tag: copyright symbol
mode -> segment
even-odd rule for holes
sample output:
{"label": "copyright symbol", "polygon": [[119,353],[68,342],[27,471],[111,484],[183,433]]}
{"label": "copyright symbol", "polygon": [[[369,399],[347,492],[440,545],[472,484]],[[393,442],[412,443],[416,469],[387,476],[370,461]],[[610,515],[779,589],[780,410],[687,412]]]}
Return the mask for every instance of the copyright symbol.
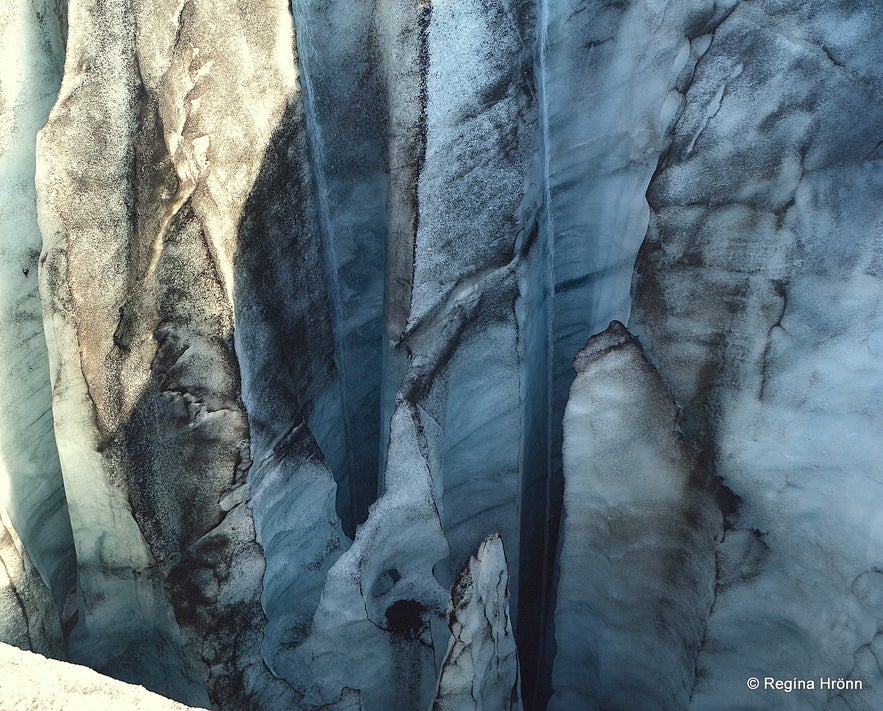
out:
{"label": "copyright symbol", "polygon": [[748,678],[746,683],[748,688],[754,690],[758,689],[760,685],[759,679],[754,677],[750,677],[752,678]]}

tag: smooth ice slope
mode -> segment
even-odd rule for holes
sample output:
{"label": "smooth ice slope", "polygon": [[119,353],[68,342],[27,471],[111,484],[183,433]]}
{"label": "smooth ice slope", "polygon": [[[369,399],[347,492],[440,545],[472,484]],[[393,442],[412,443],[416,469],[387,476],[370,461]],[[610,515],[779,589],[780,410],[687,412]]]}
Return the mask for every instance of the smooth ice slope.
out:
{"label": "smooth ice slope", "polygon": [[553,694],[548,708],[560,711],[581,708],[620,708],[669,709],[686,708],[692,694],[697,656],[714,596],[715,540],[720,535],[721,515],[697,465],[697,456],[678,431],[678,412],[669,392],[633,337],[620,323],[614,321],[606,331],[591,338],[573,363],[576,373],[564,421],[564,461],[565,491],[557,606],[555,614],[557,650],[552,673]]}
{"label": "smooth ice slope", "polygon": [[[325,282],[329,301],[340,410],[333,414],[333,426],[343,431],[322,437],[320,443],[338,482],[338,504],[347,534],[352,535],[355,524],[363,522],[378,492],[378,460],[380,452],[380,400],[382,369],[387,173],[387,147],[383,131],[386,110],[382,71],[375,59],[373,24],[374,3],[358,0],[348,3],[318,3],[296,0],[292,5],[297,41],[313,187],[316,197]],[[313,425],[317,436],[328,426]]]}

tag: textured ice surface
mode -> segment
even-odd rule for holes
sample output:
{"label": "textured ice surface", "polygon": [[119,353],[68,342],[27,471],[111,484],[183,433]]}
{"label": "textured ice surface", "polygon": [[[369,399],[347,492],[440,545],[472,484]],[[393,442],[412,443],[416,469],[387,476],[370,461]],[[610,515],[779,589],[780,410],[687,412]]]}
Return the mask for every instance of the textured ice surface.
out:
{"label": "textured ice surface", "polygon": [[555,616],[557,649],[552,675],[550,709],[611,708],[673,709],[687,707],[692,691],[696,661],[714,591],[715,560],[714,541],[720,531],[721,517],[697,463],[696,454],[679,435],[675,403],[655,370],[646,360],[638,344],[622,325],[614,321],[607,330],[589,340],[574,362],[576,373],[564,421],[564,463],[565,489],[557,606]]}
{"label": "textured ice surface", "polygon": [[[449,588],[462,564],[491,531],[500,531],[511,570],[512,608],[517,611],[520,580],[523,467],[521,423],[525,413],[521,379],[523,325],[513,307],[524,259],[535,244],[535,214],[538,196],[535,186],[537,110],[530,49],[534,40],[534,9],[530,3],[466,2],[433,5],[426,34],[425,143],[417,194],[418,222],[414,242],[413,286],[408,321],[400,351],[421,355],[436,350],[423,377],[438,383],[427,407],[442,428],[439,465],[433,470],[434,491],[451,554],[436,571],[441,583]],[[535,576],[536,566],[529,565],[526,575]]]}
{"label": "textured ice surface", "polygon": [[[446,587],[451,586],[459,569],[488,531],[499,531],[514,542],[506,550],[512,550],[512,568],[517,570],[521,495],[518,456],[519,447],[520,389],[517,353],[511,345],[517,341],[517,327],[508,313],[506,319],[473,328],[465,335],[450,363],[444,424],[445,437],[443,457],[444,471],[438,489],[441,493],[437,501],[451,553],[435,573]],[[512,573],[511,589],[517,590],[518,575]]]}
{"label": "textured ice surface", "polygon": [[[538,55],[536,64],[540,111],[539,131],[543,146],[540,169],[543,204],[538,224],[545,253],[541,265],[544,296],[543,318],[547,325],[545,354],[532,353],[533,366],[551,374],[541,380],[546,399],[546,425],[531,432],[531,439],[549,438],[544,453],[536,443],[527,451],[530,460],[547,459],[531,484],[530,500],[545,500],[549,522],[546,548],[535,542],[529,555],[550,561],[554,558],[562,497],[561,456],[562,420],[573,374],[572,359],[589,337],[605,329],[611,320],[627,321],[631,307],[630,290],[634,259],[646,233],[649,213],[644,194],[668,139],[668,131],[683,104],[682,93],[716,26],[736,1],[680,0],[673,2],[599,2],[542,0],[538,5]],[[553,590],[532,601],[525,614],[548,613]],[[545,625],[543,634],[550,639],[555,631]]]}
{"label": "textured ice surface", "polygon": [[[335,711],[518,705],[511,692],[519,683],[525,709],[558,708],[878,707],[881,672],[880,425],[880,11],[872,3],[690,0],[685,2],[304,0],[72,2],[62,90],[34,151],[34,137],[57,88],[61,36],[52,7],[16,0],[5,17],[0,146],[0,473],[5,477],[2,600],[7,630],[18,643],[61,648],[55,611],[63,601],[69,656],[197,705]],[[867,687],[859,694],[748,694],[746,676],[849,675]],[[55,435],[78,560],[77,594],[70,594],[70,550],[46,407],[51,386]],[[582,353],[565,426],[573,358],[591,335],[631,312],[630,323],[653,367],[620,326],[594,338]],[[49,369],[41,349],[31,265],[39,261]],[[37,260],[32,206],[35,171],[44,259]]]}
{"label": "textured ice surface", "polygon": [[[248,426],[240,398],[239,367],[233,348],[233,253],[243,207],[259,173],[263,152],[295,91],[292,27],[284,3],[252,3],[250,17],[206,3],[139,3],[133,19],[127,2],[71,3],[65,75],[59,99],[38,141],[40,215],[45,251],[41,275],[53,387],[55,425],[77,550],[79,619],[70,637],[71,658],[194,703],[208,703],[208,694],[239,704],[257,688],[270,691],[273,685],[260,659],[260,631],[265,621],[259,602],[263,557],[257,549],[249,508],[241,505],[225,516],[221,498],[244,481],[248,467]],[[237,637],[235,649],[222,640]]]}
{"label": "textured ice surface", "polygon": [[[793,708],[876,708],[882,699],[879,662],[881,530],[880,406],[880,196],[883,179],[879,164],[881,16],[877,8],[846,3],[802,4],[742,3],[720,27],[687,92],[686,107],[648,195],[653,211],[650,232],[638,264],[632,325],[685,409],[687,429],[704,450],[709,466],[737,496],[720,549],[716,599],[698,664],[693,706],[716,709],[723,697],[733,706],[772,705]],[[750,692],[743,684],[748,676],[785,678],[830,676],[863,680],[863,691]]]}
{"label": "textured ice surface", "polygon": [[340,408],[334,420],[342,430],[343,443],[322,442],[329,463],[339,483],[341,512],[348,532],[366,518],[368,505],[376,499],[381,420],[380,399],[382,368],[387,177],[386,144],[381,128],[385,120],[381,68],[374,60],[373,35],[365,30],[372,23],[373,2],[319,3],[295,0],[292,5],[297,41],[311,168],[321,237],[323,270],[329,301]]}
{"label": "textured ice surface", "polygon": [[63,53],[60,21],[54,2],[10,3],[0,19],[0,43],[3,47],[3,60],[0,64],[0,506],[5,507],[35,567],[49,587],[60,612],[74,577],[74,550],[53,429],[46,349],[38,291],[37,268],[42,242],[36,215],[36,191],[34,183],[36,133],[45,121],[61,83]]}
{"label": "textured ice surface", "polygon": [[542,64],[548,230],[552,230],[554,244],[556,349],[559,354],[555,375],[569,379],[570,360],[589,335],[602,331],[613,318],[626,320],[630,309],[629,289],[634,258],[647,230],[648,211],[644,195],[670,125],[683,103],[682,89],[707,46],[714,27],[736,3],[695,0],[684,2],[594,3],[549,1],[541,3],[543,28]]}
{"label": "textured ice surface", "polygon": [[[124,50],[132,24],[121,21],[122,3],[110,3],[93,13],[81,3],[71,3],[66,76],[54,111],[38,142],[38,188],[44,252],[40,271],[56,433],[78,558],[78,624],[69,641],[71,657],[119,676],[135,677],[164,693],[202,699],[187,679],[176,646],[174,618],[155,574],[153,557],[133,517],[126,491],[120,485],[126,474],[120,468],[121,452],[109,463],[100,451],[110,429],[130,410],[135,391],[124,404],[114,398],[101,361],[111,351],[119,313],[119,289],[112,277],[126,275],[123,239],[130,231],[126,190],[135,120],[131,112],[131,55]],[[69,229],[78,235],[77,248],[68,250],[64,242]],[[70,181],[79,181],[78,201],[69,202]],[[89,141],[98,131],[109,138],[101,144]],[[77,105],[99,107],[94,111],[76,112]],[[90,59],[78,66],[74,58],[81,53]],[[71,146],[85,147],[84,153],[68,154]],[[141,659],[132,654],[135,643],[143,650]],[[114,85],[113,100],[100,98]],[[77,319],[78,306],[86,311]],[[121,52],[129,61],[117,61]]]}
{"label": "textured ice surface", "polygon": [[457,711],[461,709],[521,711],[521,703],[517,652],[508,610],[508,568],[500,535],[492,535],[482,542],[476,554],[470,557],[460,571],[452,591],[452,598],[448,610],[448,621],[452,634],[442,666],[432,711]]}
{"label": "textured ice surface", "polygon": [[54,605],[49,591],[32,562],[4,509],[0,506],[0,640],[24,649],[59,657],[63,654],[62,632],[57,609]]}
{"label": "textured ice surface", "polygon": [[328,570],[349,543],[343,533],[335,511],[335,488],[332,475],[323,462],[321,452],[304,424],[300,423],[282,437],[272,451],[255,464],[252,473],[252,495],[250,504],[267,568],[263,577],[261,601],[269,622],[263,631],[263,658],[273,673],[286,679],[293,650],[307,638]]}
{"label": "textured ice surface", "polygon": [[359,690],[365,708],[424,708],[429,704],[436,679],[430,618],[441,616],[449,596],[432,576],[432,566],[449,552],[433,500],[429,467],[420,450],[425,447],[421,424],[414,406],[400,401],[391,424],[390,449],[386,474],[386,492],[371,508],[368,519],[358,530],[352,545],[329,570],[308,639],[278,670],[295,689],[305,692],[304,705],[309,709],[340,700],[346,687]]}

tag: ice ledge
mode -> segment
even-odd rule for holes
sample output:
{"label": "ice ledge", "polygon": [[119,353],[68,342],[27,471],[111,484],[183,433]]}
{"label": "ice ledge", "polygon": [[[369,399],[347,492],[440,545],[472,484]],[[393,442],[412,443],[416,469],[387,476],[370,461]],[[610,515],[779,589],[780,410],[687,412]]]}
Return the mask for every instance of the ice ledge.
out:
{"label": "ice ledge", "polygon": [[19,711],[75,711],[80,709],[124,708],[130,711],[185,711],[196,707],[186,706],[151,692],[140,686],[128,684],[100,674],[86,667],[50,659],[0,642],[0,673],[3,708]]}

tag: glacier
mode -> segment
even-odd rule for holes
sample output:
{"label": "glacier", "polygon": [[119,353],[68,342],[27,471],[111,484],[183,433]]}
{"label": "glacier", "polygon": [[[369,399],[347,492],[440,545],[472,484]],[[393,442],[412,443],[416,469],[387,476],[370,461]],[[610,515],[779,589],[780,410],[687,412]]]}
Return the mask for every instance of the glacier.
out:
{"label": "glacier", "polygon": [[702,649],[705,624],[713,598],[715,582],[715,541],[721,537],[721,514],[695,453],[678,430],[678,413],[675,401],[637,343],[621,323],[613,321],[608,329],[592,337],[574,360],[576,373],[564,420],[565,519],[562,526],[558,599],[555,612],[557,651],[552,673],[553,694],[549,709],[569,709],[587,705],[600,708],[686,708],[690,703],[698,649]]}
{"label": "glacier", "polygon": [[[10,0],[0,32],[0,644],[0,692],[15,703],[126,703],[136,707],[332,711],[556,709],[877,709],[883,704],[883,367],[882,8],[870,0],[417,0],[144,0]],[[773,680],[847,679],[852,687],[776,689]]]}
{"label": "glacier", "polygon": [[[62,654],[61,624],[68,621],[75,610],[67,603],[75,575],[76,557],[61,468],[53,428],[51,387],[37,276],[42,237],[37,222],[36,188],[34,179],[37,132],[46,121],[61,84],[64,47],[62,19],[51,3],[15,3],[0,21],[4,47],[16,48],[3,62],[0,77],[0,108],[3,116],[0,134],[0,310],[0,516],[2,520],[3,601],[2,638],[45,654]],[[20,587],[30,590],[18,601],[15,590]]]}

